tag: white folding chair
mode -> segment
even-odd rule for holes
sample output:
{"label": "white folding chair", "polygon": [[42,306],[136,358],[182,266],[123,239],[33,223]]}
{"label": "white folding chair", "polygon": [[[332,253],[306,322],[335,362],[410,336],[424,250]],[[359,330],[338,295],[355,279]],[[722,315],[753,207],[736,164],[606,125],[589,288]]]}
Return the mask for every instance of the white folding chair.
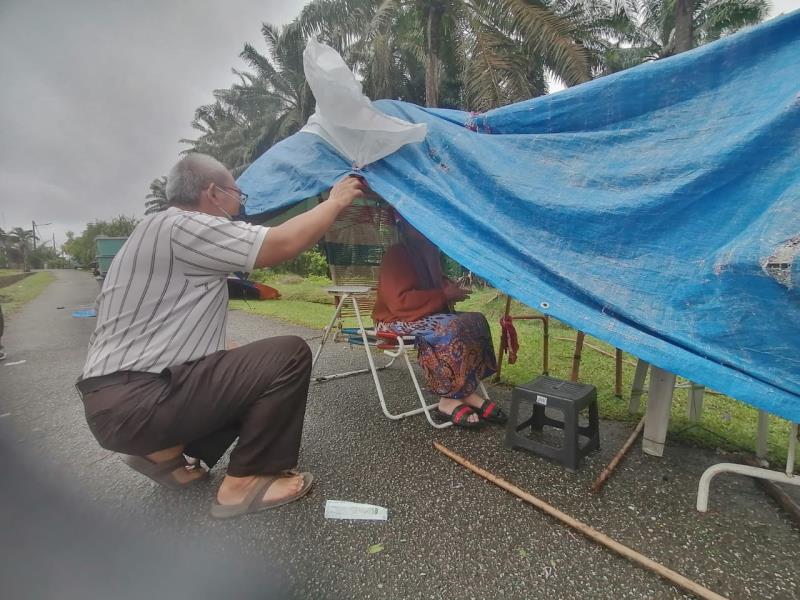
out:
{"label": "white folding chair", "polygon": [[[332,333],[336,332],[349,344],[364,347],[368,368],[333,374],[312,376],[312,381],[321,382],[371,372],[383,413],[388,419],[397,420],[410,416],[424,413],[430,425],[438,429],[452,426],[452,422],[439,423],[432,418],[431,411],[437,405],[427,403],[408,353],[415,351],[415,338],[377,330],[366,326],[364,315],[370,315],[374,304],[380,263],[384,252],[398,240],[391,208],[379,198],[368,198],[356,202],[342,213],[323,241],[334,285],[325,289],[338,301],[328,326],[324,330],[322,340],[313,358],[312,373]],[[392,366],[398,358],[402,359],[414,386],[420,407],[395,414],[388,408],[379,372]],[[376,350],[391,359],[385,365],[376,365],[373,354]],[[344,318],[354,319],[356,325],[353,329],[343,327]],[[486,388],[481,381],[480,390],[488,400]]]}

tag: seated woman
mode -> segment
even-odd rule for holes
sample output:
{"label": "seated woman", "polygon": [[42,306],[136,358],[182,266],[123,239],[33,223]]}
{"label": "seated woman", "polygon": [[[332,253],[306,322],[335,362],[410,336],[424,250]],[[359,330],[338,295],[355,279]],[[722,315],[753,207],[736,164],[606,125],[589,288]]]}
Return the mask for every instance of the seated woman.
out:
{"label": "seated woman", "polygon": [[440,397],[438,411],[456,425],[467,428],[479,427],[483,421],[504,424],[506,417],[499,405],[475,393],[480,381],[496,372],[496,363],[489,326],[482,313],[453,313],[449,305],[468,297],[468,292],[443,276],[437,248],[408,223],[399,219],[398,226],[402,242],[391,247],[384,256],[380,268],[376,303],[372,315],[377,330],[415,336],[420,364],[430,391]]}

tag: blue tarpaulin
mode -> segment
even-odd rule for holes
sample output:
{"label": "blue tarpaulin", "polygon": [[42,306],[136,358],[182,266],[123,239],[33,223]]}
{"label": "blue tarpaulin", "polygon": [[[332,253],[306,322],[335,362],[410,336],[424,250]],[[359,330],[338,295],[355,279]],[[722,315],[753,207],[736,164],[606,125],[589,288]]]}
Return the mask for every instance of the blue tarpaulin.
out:
{"label": "blue tarpaulin", "polygon": [[[371,187],[447,254],[498,288],[524,303],[660,367],[792,421],[800,421],[800,209],[800,15],[799,11],[700,48],[539,98],[476,115],[453,110],[429,109],[393,100],[374,103],[382,112],[429,127],[425,141],[408,145],[360,171]],[[349,163],[317,135],[299,132],[268,150],[240,177],[239,184],[250,196],[246,209],[251,216],[287,208],[324,190],[353,169]]]}

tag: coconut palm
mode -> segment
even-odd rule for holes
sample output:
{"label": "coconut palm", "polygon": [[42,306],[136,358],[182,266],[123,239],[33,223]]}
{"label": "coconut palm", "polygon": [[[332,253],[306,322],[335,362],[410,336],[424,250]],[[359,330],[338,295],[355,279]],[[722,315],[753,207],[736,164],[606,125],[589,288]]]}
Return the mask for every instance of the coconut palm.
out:
{"label": "coconut palm", "polygon": [[0,266],[4,267],[8,266],[9,256],[8,248],[11,243],[11,237],[9,233],[0,228]]}
{"label": "coconut palm", "polygon": [[[462,108],[482,109],[534,96],[546,92],[544,69],[550,70],[568,85],[588,80],[591,74],[590,55],[576,39],[571,22],[544,2],[536,0],[315,0],[305,7],[298,20],[305,33],[320,35],[341,52],[351,46],[354,58],[361,59],[364,70],[369,75],[371,63],[389,65],[401,70],[409,64],[400,52],[404,50],[422,64],[425,80],[425,105],[441,106],[443,83],[460,81],[463,86],[462,95],[455,104]],[[389,72],[385,65],[381,72]]]}
{"label": "coconut palm", "polygon": [[[679,51],[709,43],[749,25],[757,24],[767,16],[769,5],[768,0],[681,0],[651,0],[615,0],[609,8],[607,19],[601,19],[609,34],[609,42],[603,54],[606,73],[616,72],[644,62],[670,56]],[[681,38],[680,32],[676,36],[676,14],[683,14],[682,9],[676,12],[676,8],[682,8],[687,1],[691,14],[691,23],[677,28],[691,35],[691,44]]]}
{"label": "coconut palm", "polygon": [[34,239],[38,239],[32,230],[26,230],[20,227],[16,227],[6,234],[7,238],[10,243],[7,247],[11,258],[15,259],[16,265],[26,271],[29,269],[28,264],[28,256]]}
{"label": "coconut palm", "polygon": [[237,175],[265,150],[278,141],[300,129],[314,111],[314,100],[304,76],[302,58],[305,40],[297,26],[293,24],[282,27],[263,24],[262,34],[267,45],[267,55],[262,55],[250,43],[246,44],[240,56],[248,65],[250,72],[233,70],[240,80],[228,89],[214,91],[215,102],[198,108],[192,126],[202,133],[196,140],[181,140],[191,145],[191,150],[210,154],[225,164]]}
{"label": "coconut palm", "polygon": [[149,187],[150,191],[145,198],[145,215],[153,214],[165,210],[168,205],[166,194],[166,190],[167,176],[162,176],[155,179],[151,182]]}

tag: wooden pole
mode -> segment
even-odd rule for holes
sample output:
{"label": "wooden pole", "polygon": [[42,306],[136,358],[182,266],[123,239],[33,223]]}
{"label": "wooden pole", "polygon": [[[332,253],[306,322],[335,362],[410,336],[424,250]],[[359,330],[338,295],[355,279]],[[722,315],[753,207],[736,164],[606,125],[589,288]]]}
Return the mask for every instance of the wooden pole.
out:
{"label": "wooden pole", "polygon": [[[611,358],[615,358],[615,354],[613,354],[588,342],[584,342],[583,345],[603,355]],[[564,337],[555,337],[553,339],[557,341],[573,342],[572,343],[577,341],[576,339]],[[635,367],[637,364],[624,358],[623,363]]]}
{"label": "wooden pole", "polygon": [[543,374],[548,376],[549,372],[549,315],[544,315],[542,320],[543,332]]}
{"label": "wooden pole", "polygon": [[593,494],[599,492],[618,465],[627,454],[644,428],[645,418],[642,417],[636,427],[620,450],[597,478],[590,489]]}
{"label": "wooden pole", "polygon": [[582,349],[584,343],[585,333],[578,331],[575,343],[575,349],[572,366],[571,377],[571,381],[578,382]]}
{"label": "wooden pole", "polygon": [[617,398],[622,398],[622,381],[623,359],[623,354],[621,349],[617,348],[615,350],[615,394]]}
{"label": "wooden pole", "polygon": [[527,502],[598,543],[637,564],[655,573],[679,587],[684,589],[703,599],[712,600],[726,600],[724,596],[718,594],[639,553],[581,522],[510,483],[475,465],[435,441],[434,447],[454,461]]}

